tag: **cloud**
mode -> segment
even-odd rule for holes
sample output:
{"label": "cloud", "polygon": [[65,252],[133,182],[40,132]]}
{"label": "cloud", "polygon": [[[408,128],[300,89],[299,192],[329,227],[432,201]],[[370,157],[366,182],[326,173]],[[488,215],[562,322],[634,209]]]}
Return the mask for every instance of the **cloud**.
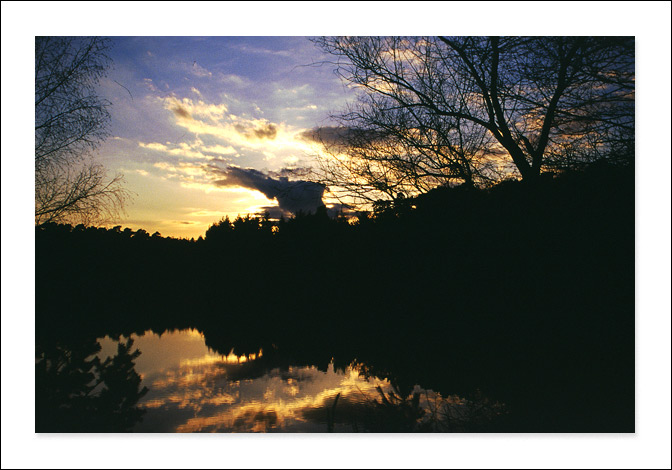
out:
{"label": "cloud", "polygon": [[241,44],[233,46],[233,47],[247,54],[253,53],[254,54],[262,54],[277,55],[283,57],[291,57],[292,55],[291,51],[285,50],[273,50],[266,48],[260,47],[256,47],[251,45],[245,44]]}
{"label": "cloud", "polygon": [[251,85],[251,81],[243,77],[237,75],[231,74],[226,74],[220,73],[218,76],[220,82],[224,84],[229,84],[233,85],[237,87],[243,87]]}
{"label": "cloud", "polygon": [[261,140],[266,139],[273,140],[277,137],[278,131],[277,126],[269,122],[264,121],[253,124],[259,127],[251,127],[254,125],[237,123],[233,125],[237,132],[249,139],[255,138]]}
{"label": "cloud", "polygon": [[189,208],[187,215],[191,216],[200,217],[222,217],[226,215],[226,212],[220,211],[211,210],[207,209]]}
{"label": "cloud", "polygon": [[352,134],[351,129],[344,127],[327,126],[325,127],[318,127],[300,132],[299,137],[304,140],[309,142],[329,145],[340,144],[344,144],[349,139]]}
{"label": "cloud", "polygon": [[236,155],[236,150],[232,147],[219,145],[207,146],[198,140],[194,142],[168,143],[168,145],[156,142],[145,143],[143,142],[138,142],[139,147],[151,150],[175,157],[180,158],[186,158],[207,161],[227,161],[231,159],[224,157],[226,155]]}
{"label": "cloud", "polygon": [[364,143],[368,143],[383,139],[384,137],[381,132],[338,126],[326,126],[305,130],[298,134],[298,138],[308,142],[321,144],[327,146],[344,146],[355,142]]}
{"label": "cloud", "polygon": [[262,127],[257,129],[253,129],[252,132],[257,138],[262,139],[274,139],[277,135],[277,128],[273,123],[268,123]]}
{"label": "cloud", "polygon": [[[172,124],[180,127],[197,139],[204,139],[212,145],[220,145],[229,149],[221,154],[243,156],[247,165],[254,166],[260,162],[292,158],[314,151],[308,141],[299,137],[299,133],[304,130],[291,127],[283,122],[275,122],[262,118],[254,118],[245,113],[238,115],[230,112],[226,104],[210,104],[200,99],[180,98],[174,95],[153,98],[170,112],[173,119]],[[199,152],[208,153],[206,148],[198,148]]]}
{"label": "cloud", "polygon": [[178,105],[171,109],[178,117],[181,117],[187,119],[192,119],[192,117],[190,113],[180,105]]}
{"label": "cloud", "polygon": [[202,146],[202,150],[207,153],[213,153],[219,155],[233,155],[237,154],[236,149],[231,146],[225,146],[217,144],[218,145],[206,146]]}
{"label": "cloud", "polygon": [[229,167],[225,170],[219,170],[225,178],[215,181],[215,184],[220,187],[237,186],[256,190],[262,193],[269,199],[276,199],[280,208],[285,214],[312,213],[325,204],[322,200],[325,189],[324,185],[308,181],[289,179],[286,172],[275,178],[254,169],[245,169],[234,167]]}
{"label": "cloud", "polygon": [[287,213],[280,208],[280,206],[259,206],[257,210],[256,214],[263,216],[267,214],[269,219],[279,219],[283,217],[287,216]]}
{"label": "cloud", "polygon": [[[172,95],[165,97],[156,97],[157,100],[163,104],[164,108],[169,109],[175,112],[180,109],[188,113],[191,118],[195,116],[210,122],[215,123],[220,120],[228,117],[228,108],[224,103],[217,105],[207,104],[202,100],[193,100],[185,97],[181,99],[176,96]],[[199,91],[194,88],[193,90]]]}
{"label": "cloud", "polygon": [[144,78],[143,80],[143,84],[151,91],[153,92],[157,92],[158,90],[154,84],[152,79],[148,78]]}
{"label": "cloud", "polygon": [[188,98],[179,99],[175,96],[169,96],[165,98],[156,98],[163,102],[163,107],[170,110],[179,118],[185,118],[185,120],[178,120],[177,124],[196,134],[209,134],[223,138],[230,137],[232,133],[244,137],[244,141],[274,140],[278,137],[280,129],[279,125],[264,119],[251,119],[230,114],[226,105],[222,103],[218,105],[208,104],[201,100],[192,100]]}
{"label": "cloud", "polygon": [[163,161],[152,164],[154,167],[167,172],[171,176],[179,177],[183,181],[204,181],[207,177],[209,173],[209,169],[207,165],[201,164],[194,164],[187,162],[179,162],[175,164]]}
{"label": "cloud", "polygon": [[200,65],[195,61],[193,61],[190,72],[197,77],[212,77],[213,73],[208,70]]}

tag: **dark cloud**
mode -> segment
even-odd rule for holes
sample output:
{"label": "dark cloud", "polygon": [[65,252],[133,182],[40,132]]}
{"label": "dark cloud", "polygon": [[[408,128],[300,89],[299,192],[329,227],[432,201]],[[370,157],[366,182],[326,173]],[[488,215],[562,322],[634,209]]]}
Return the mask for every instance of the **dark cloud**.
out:
{"label": "dark cloud", "polygon": [[178,117],[182,117],[187,119],[191,119],[192,117],[188,111],[182,107],[178,105],[176,107],[172,108],[172,110]]}
{"label": "dark cloud", "polygon": [[288,176],[283,176],[292,170],[281,171],[278,177],[274,178],[257,170],[231,167],[224,171],[218,171],[226,177],[214,182],[219,187],[236,186],[252,189],[262,192],[268,199],[277,199],[279,207],[286,215],[300,212],[307,213],[314,213],[318,207],[325,205],[322,199],[325,189],[323,185],[309,181],[297,180],[290,180]]}
{"label": "dark cloud", "polygon": [[286,178],[296,180],[304,178],[311,174],[311,168],[302,168],[283,168],[277,171],[269,171],[267,176],[277,179],[285,177]]}
{"label": "dark cloud", "polygon": [[260,139],[265,139],[274,140],[277,135],[277,128],[273,123],[268,123],[267,125],[252,131],[255,136]]}
{"label": "dark cloud", "polygon": [[268,214],[270,219],[279,219],[284,216],[289,215],[278,206],[265,206],[260,208],[256,215],[261,216]]}
{"label": "dark cloud", "polygon": [[[335,204],[330,204],[327,208],[327,213],[329,217],[336,217],[340,215],[349,216],[355,215],[355,212],[352,207],[346,204],[337,203]],[[283,216],[286,217],[290,215],[279,206],[264,206],[259,208],[259,210],[255,215],[262,216],[268,214],[268,217],[272,219],[279,219]]]}
{"label": "dark cloud", "polygon": [[300,138],[309,142],[332,144],[343,142],[346,138],[348,134],[348,128],[342,127],[317,127],[315,128],[306,130],[298,134]]}
{"label": "dark cloud", "polygon": [[346,145],[357,141],[362,142],[366,141],[371,142],[382,138],[381,134],[377,132],[340,126],[325,126],[306,130],[299,134],[299,137],[306,141],[318,143],[328,146],[339,145]]}
{"label": "dark cloud", "polygon": [[264,139],[273,140],[276,138],[278,132],[276,124],[271,123],[266,123],[258,127],[254,128],[247,127],[241,124],[235,124],[234,126],[235,130],[249,139],[254,138],[262,140]]}

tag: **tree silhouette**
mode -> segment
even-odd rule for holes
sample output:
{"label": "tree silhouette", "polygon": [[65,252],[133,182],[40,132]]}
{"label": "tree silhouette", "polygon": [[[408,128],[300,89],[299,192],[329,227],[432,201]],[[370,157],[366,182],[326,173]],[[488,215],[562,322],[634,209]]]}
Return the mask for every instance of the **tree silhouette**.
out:
{"label": "tree silhouette", "polygon": [[634,38],[608,37],[322,37],[313,42],[335,57],[336,72],[348,83],[362,90],[358,102],[336,116],[338,135],[326,137],[324,128],[316,130],[315,140],[326,143],[328,157],[322,158],[319,179],[332,187],[340,187],[350,196],[373,200],[381,196],[391,199],[398,193],[418,194],[442,184],[457,183],[484,185],[508,175],[534,182],[544,169],[571,168],[600,159],[631,162],[634,139]]}
{"label": "tree silhouette", "polygon": [[111,41],[101,38],[36,37],[35,47],[35,224],[66,221],[87,223],[104,222],[118,215],[128,194],[122,185],[124,177],[117,175],[108,181],[105,168],[93,160],[90,153],[109,135],[106,129],[110,119],[108,110],[109,102],[97,96],[95,88],[100,78],[105,74],[110,62],[107,52]]}
{"label": "tree silhouette", "polygon": [[130,351],[134,342],[130,338],[125,342],[119,341],[116,355],[102,361],[96,355],[102,349],[96,340],[72,342],[73,344],[48,342],[37,345],[36,366],[36,432],[128,432],[142,417],[145,411],[137,407],[137,403],[149,390],[145,387],[140,388],[141,378],[135,370],[134,360],[140,355],[140,350]]}

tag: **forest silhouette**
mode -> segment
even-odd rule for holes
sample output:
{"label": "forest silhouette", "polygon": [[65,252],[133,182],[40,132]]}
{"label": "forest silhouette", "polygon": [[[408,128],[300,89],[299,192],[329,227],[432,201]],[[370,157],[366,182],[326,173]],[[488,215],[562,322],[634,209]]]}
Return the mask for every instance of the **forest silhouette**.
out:
{"label": "forest silhouette", "polygon": [[593,164],[583,170],[544,175],[534,182],[504,181],[488,189],[443,186],[420,196],[376,204],[373,212],[330,218],[325,209],[276,221],[259,215],[215,222],[199,240],[177,239],[137,230],[48,223],[36,227],[36,334],[38,346],[54,338],[71,341],[195,327],[204,333],[207,346],[226,354],[234,347],[238,355],[264,349],[265,360],[318,365],[323,368],[333,359],[341,367],[357,359],[379,377],[388,377],[403,396],[409,394],[415,384],[444,393],[469,397],[481,394],[507,404],[507,418],[479,431],[530,432],[634,432],[635,360],[634,167]]}
{"label": "forest silhouette", "polygon": [[149,390],[145,387],[140,387],[141,378],[134,369],[134,361],[140,354],[139,350],[131,351],[133,339],[118,343],[116,355],[102,360],[97,355],[102,348],[95,338],[89,338],[85,341],[78,340],[71,343],[42,336],[36,346],[38,353],[36,359],[36,432],[129,432],[146,411],[136,406],[138,402]]}

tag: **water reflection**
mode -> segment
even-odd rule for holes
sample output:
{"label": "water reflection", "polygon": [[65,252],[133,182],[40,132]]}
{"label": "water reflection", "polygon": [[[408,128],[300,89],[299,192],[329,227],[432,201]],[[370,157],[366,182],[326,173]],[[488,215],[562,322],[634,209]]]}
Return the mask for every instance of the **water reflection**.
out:
{"label": "water reflection", "polygon": [[[403,394],[388,380],[372,376],[363,365],[354,363],[340,371],[331,362],[325,371],[310,365],[276,365],[261,351],[255,354],[237,356],[233,350],[225,356],[208,348],[201,333],[196,330],[183,330],[156,334],[150,331],[130,338],[142,352],[137,360],[136,369],[148,391],[137,404],[146,413],[133,429],[137,432],[321,432],[460,431],[463,424],[474,420],[481,411],[489,418],[504,410],[497,404],[485,406],[454,397],[447,397],[416,387],[410,395]],[[118,341],[107,337],[100,340],[101,350],[98,354],[101,359],[117,348]]]}

